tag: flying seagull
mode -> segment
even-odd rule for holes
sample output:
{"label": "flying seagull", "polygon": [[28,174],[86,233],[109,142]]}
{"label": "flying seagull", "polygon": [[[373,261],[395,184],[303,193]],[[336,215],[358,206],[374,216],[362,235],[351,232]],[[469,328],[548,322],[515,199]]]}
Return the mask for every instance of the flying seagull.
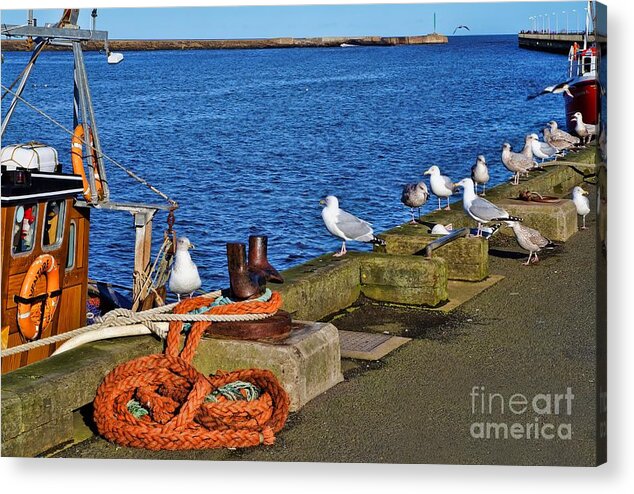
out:
{"label": "flying seagull", "polygon": [[420,182],[416,184],[406,184],[403,188],[401,198],[401,202],[406,206],[410,207],[410,211],[412,215],[411,223],[415,224],[414,208],[418,208],[420,217],[420,209],[423,204],[425,204],[429,197],[429,192],[425,182]]}
{"label": "flying seagull", "polygon": [[190,298],[194,291],[201,287],[201,281],[197,267],[192,260],[188,250],[195,248],[187,237],[180,237],[177,241],[176,252],[174,258],[174,263],[171,272],[169,282],[169,288],[171,292],[175,293],[180,301],[182,295],[189,294]]}
{"label": "flying seagull", "polygon": [[469,31],[470,31],[469,27],[465,25],[459,25],[454,29],[453,34],[455,34],[456,33],[458,29],[465,29]]}
{"label": "flying seagull", "polygon": [[455,192],[455,186],[450,178],[441,174],[439,167],[434,165],[424,172],[424,175],[430,175],[430,182],[432,193],[438,197],[438,210],[442,209],[441,206],[441,197],[447,198],[447,206],[444,210],[450,210],[449,197]]}
{"label": "flying seagull", "polygon": [[454,185],[463,188],[463,208],[468,215],[478,223],[478,228],[476,236],[482,236],[482,228],[485,223],[500,221],[522,221],[522,219],[517,217],[512,216],[505,210],[483,198],[476,195],[474,187],[474,181],[470,178],[465,178]]}
{"label": "flying seagull", "polygon": [[537,254],[540,251],[544,248],[548,248],[551,249],[557,247],[554,243],[544,236],[539,231],[521,224],[516,221],[506,221],[507,225],[512,228],[517,241],[521,248],[529,252],[529,258],[523,265],[529,265],[531,261],[535,263],[539,261]]}
{"label": "flying seagull", "polygon": [[319,202],[325,206],[322,210],[322,218],[326,227],[331,234],[340,238],[343,240],[342,246],[340,252],[334,254],[334,257],[339,257],[346,254],[346,242],[351,240],[368,243],[368,242],[379,245],[385,245],[386,242],[374,236],[371,224],[339,208],[339,203],[337,197],[333,196],[328,196]]}
{"label": "flying seagull", "polygon": [[569,83],[573,80],[569,80],[564,82],[544,88],[540,93],[533,94],[528,96],[526,100],[531,100],[543,95],[548,94],[559,94],[564,93],[568,95],[569,97],[573,98],[573,96],[569,88],[570,88]]}

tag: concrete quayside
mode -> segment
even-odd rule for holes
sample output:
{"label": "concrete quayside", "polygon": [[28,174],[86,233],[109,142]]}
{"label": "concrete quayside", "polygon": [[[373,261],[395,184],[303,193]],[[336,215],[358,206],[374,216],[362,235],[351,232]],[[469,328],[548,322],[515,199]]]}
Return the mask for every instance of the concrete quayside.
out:
{"label": "concrete quayside", "polygon": [[[287,340],[277,343],[204,338],[193,363],[203,374],[248,367],[271,368],[290,395],[292,412],[287,432],[283,428],[274,446],[234,452],[223,450],[193,453],[154,453],[115,446],[93,436],[89,410],[98,384],[114,366],[138,356],[161,351],[161,342],[151,336],[102,341],[86,345],[2,376],[2,448],[4,456],[49,456],[226,459],[257,459],[310,461],[362,461],[494,463],[553,463],[548,452],[520,458],[505,445],[499,452],[487,445],[483,457],[469,461],[468,454],[478,454],[484,443],[467,442],[461,454],[440,445],[458,425],[451,425],[469,392],[458,385],[466,376],[475,382],[487,375],[469,368],[471,362],[485,370],[494,364],[510,373],[519,364],[518,353],[524,347],[508,344],[493,321],[490,335],[473,332],[471,320],[460,315],[465,304],[484,321],[499,319],[497,286],[506,294],[524,293],[518,273],[540,271],[544,265],[562,264],[558,269],[578,272],[566,257],[585,258],[583,281],[594,283],[594,253],[590,242],[577,243],[577,214],[569,198],[570,189],[595,173],[595,148],[590,148],[532,173],[519,187],[504,183],[487,191],[487,197],[561,245],[559,253],[536,266],[523,267],[510,229],[504,227],[490,241],[475,237],[459,238],[426,256],[421,253],[433,238],[429,233],[431,225],[452,223],[455,228],[475,225],[463,212],[461,203],[453,203],[451,211],[435,211],[422,217],[416,225],[403,224],[378,235],[387,242],[372,252],[351,253],[339,259],[327,254],[284,272],[285,282],[280,288],[285,308],[294,318],[294,331]],[[388,353],[364,358],[348,344],[350,335],[382,335]],[[583,442],[563,454],[564,464],[592,464],[591,434],[583,424],[577,426]],[[383,398],[394,394],[387,388],[397,376],[413,376],[401,403],[388,404]],[[530,291],[535,300],[525,308],[529,318],[540,312],[546,319],[555,302]],[[553,339],[549,327],[540,343],[531,335],[524,335],[531,344],[539,346],[546,355],[557,355],[559,342]],[[595,308],[591,305],[578,316],[567,312],[589,342],[595,334],[587,322]],[[533,203],[516,200],[519,191],[528,190],[559,198],[553,203]],[[564,372],[569,377],[582,368],[587,377],[596,363],[583,355]],[[438,393],[434,399],[412,402],[418,392],[433,393],[429,388],[447,387],[446,402]],[[566,300],[567,281],[549,277],[552,287],[543,291],[558,293]],[[319,434],[327,434],[341,449],[318,451]],[[432,451],[401,437],[416,426],[413,438],[440,447]],[[575,385],[579,398],[593,396],[595,384]],[[345,413],[361,422],[352,427],[358,436],[347,435]],[[457,377],[455,382],[439,381],[440,374],[450,376],[461,370],[474,375]],[[541,381],[528,379],[526,386],[537,391]],[[520,339],[521,328],[508,327],[508,332]],[[521,366],[532,366],[532,357],[525,355]],[[358,400],[352,412],[346,400]],[[305,436],[302,445],[295,443],[300,432]],[[481,353],[473,354],[467,345],[473,345]],[[531,284],[537,282],[535,274],[528,275]],[[324,423],[327,410],[334,418]],[[575,244],[574,251],[568,252],[568,242]],[[400,338],[391,344],[386,341],[392,336]],[[509,354],[500,351],[507,344]]]}

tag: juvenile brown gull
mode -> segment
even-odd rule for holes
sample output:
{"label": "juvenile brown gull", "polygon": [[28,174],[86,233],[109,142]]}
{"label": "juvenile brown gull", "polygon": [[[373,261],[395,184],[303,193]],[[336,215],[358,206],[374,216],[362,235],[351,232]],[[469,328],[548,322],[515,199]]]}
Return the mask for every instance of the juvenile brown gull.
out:
{"label": "juvenile brown gull", "polygon": [[510,143],[504,143],[502,147],[502,153],[501,158],[504,165],[508,170],[514,173],[513,185],[518,185],[520,173],[525,173],[536,165],[534,161],[523,154],[512,152]]}
{"label": "juvenile brown gull", "polygon": [[533,262],[538,262],[539,260],[537,253],[544,248],[553,248],[557,246],[538,231],[522,224],[517,221],[506,221],[507,225],[512,228],[517,241],[521,248],[529,252],[528,260],[523,264],[528,266],[531,262],[531,258],[533,258]]}
{"label": "juvenile brown gull", "polygon": [[427,201],[429,197],[429,192],[425,182],[420,182],[416,184],[406,184],[403,188],[401,197],[401,201],[404,205],[409,207],[412,217],[411,223],[415,224],[414,208],[418,208],[420,218],[420,209]]}
{"label": "juvenile brown gull", "polygon": [[331,234],[340,238],[343,240],[342,246],[340,252],[333,255],[339,257],[346,254],[346,241],[356,241],[381,245],[385,245],[386,242],[374,236],[371,224],[339,208],[339,203],[337,197],[333,196],[328,196],[320,201],[319,203],[326,206],[322,209],[322,218],[326,227]]}

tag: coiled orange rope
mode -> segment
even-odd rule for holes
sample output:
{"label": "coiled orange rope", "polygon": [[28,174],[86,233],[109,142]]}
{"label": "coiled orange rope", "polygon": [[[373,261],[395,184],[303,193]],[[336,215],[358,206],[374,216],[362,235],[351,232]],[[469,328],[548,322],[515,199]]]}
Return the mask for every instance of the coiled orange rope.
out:
{"label": "coiled orange rope", "polygon": [[[180,338],[183,321],[172,321],[170,325],[165,353],[141,357],[118,366],[106,376],[99,387],[94,402],[94,419],[99,433],[107,439],[120,445],[156,450],[204,449],[226,447],[236,448],[273,443],[277,432],[282,428],[288,415],[289,397],[272,372],[259,369],[248,369],[208,376],[197,371],[191,364],[195,351],[204,332],[212,323],[203,321],[193,323],[182,350],[179,355]],[[206,314],[276,313],[281,304],[281,296],[274,292],[267,302],[237,303],[212,307]],[[260,396],[253,401],[229,400],[221,396],[214,402],[208,402],[204,399],[215,390],[236,380],[249,382],[260,388]],[[185,300],[174,308],[174,313],[183,314],[210,304],[212,299],[204,296]],[[133,399],[149,410],[146,415],[136,418],[128,408],[128,403]]]}

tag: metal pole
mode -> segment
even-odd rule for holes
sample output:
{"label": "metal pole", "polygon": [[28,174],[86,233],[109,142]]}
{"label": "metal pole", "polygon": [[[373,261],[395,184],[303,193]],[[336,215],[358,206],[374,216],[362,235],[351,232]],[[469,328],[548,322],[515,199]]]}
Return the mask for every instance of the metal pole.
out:
{"label": "metal pole", "polygon": [[[91,128],[93,137],[93,144],[97,157],[97,163],[96,163],[103,189],[103,201],[108,203],[109,197],[109,188],[107,183],[106,174],[99,138],[89,86],[81,46],[79,42],[74,42],[73,47],[76,57],[76,67],[78,75],[80,94],[80,99],[83,122],[89,124]],[[91,184],[91,188],[93,192],[93,203],[98,201],[97,193],[94,181],[93,169],[89,166],[89,171],[92,178]],[[92,153],[87,154],[92,164]],[[85,133],[85,140],[89,134]]]}
{"label": "metal pole", "polygon": [[555,34],[559,33],[558,32],[558,15],[557,13],[553,13],[553,14],[555,17]]}

